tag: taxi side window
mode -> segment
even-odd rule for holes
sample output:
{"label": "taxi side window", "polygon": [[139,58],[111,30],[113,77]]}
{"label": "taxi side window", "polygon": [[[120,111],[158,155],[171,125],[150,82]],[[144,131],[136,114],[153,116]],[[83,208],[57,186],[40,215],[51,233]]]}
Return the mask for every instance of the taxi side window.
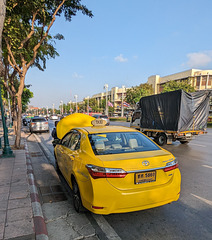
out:
{"label": "taxi side window", "polygon": [[67,134],[63,139],[62,138],[61,144],[64,146],[68,147],[72,133]]}
{"label": "taxi side window", "polygon": [[81,136],[79,132],[74,132],[72,135],[70,140],[68,146],[71,150],[76,150],[80,148],[80,140]]}

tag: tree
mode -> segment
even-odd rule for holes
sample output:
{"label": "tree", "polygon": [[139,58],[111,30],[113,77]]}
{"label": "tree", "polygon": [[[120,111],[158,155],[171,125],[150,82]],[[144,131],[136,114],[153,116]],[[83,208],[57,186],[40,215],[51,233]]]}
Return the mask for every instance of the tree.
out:
{"label": "tree", "polygon": [[0,77],[3,76],[3,70],[4,68],[2,58],[2,34],[4,23],[5,18],[6,6],[6,0],[1,0],[0,3]]}
{"label": "tree", "polygon": [[31,98],[33,98],[33,91],[32,93],[29,89],[28,90],[29,86],[25,86],[24,91],[23,89],[22,100],[22,106],[23,112],[26,112],[28,104],[29,104]]}
{"label": "tree", "polygon": [[182,81],[178,81],[172,80],[174,81],[170,81],[164,84],[163,87],[162,93],[167,92],[178,90],[183,90],[187,92],[195,92],[195,91],[194,87],[190,84],[188,80],[186,81],[187,80]]}
{"label": "tree", "polygon": [[93,112],[98,112],[99,110],[98,103],[97,105],[97,100],[95,98],[91,98],[89,101],[89,105]]}
{"label": "tree", "polygon": [[[43,61],[42,56],[39,56],[40,50],[45,47],[52,38],[49,32],[57,17],[60,17],[63,13],[66,20],[70,22],[72,18],[79,11],[92,18],[92,13],[85,6],[81,4],[81,0],[30,0],[7,0],[7,11],[3,34],[3,39],[6,45],[7,53],[6,52],[8,63],[19,77],[19,85],[18,90],[15,95],[16,96],[18,109],[17,114],[17,130],[15,142],[15,147],[20,148],[21,130],[22,98],[25,83],[25,79],[27,72],[32,65],[41,66],[39,60]],[[59,40],[63,36],[59,34],[55,37]]]}
{"label": "tree", "polygon": [[138,86],[133,87],[129,89],[127,89],[126,94],[126,99],[125,97],[126,102],[130,104],[130,105],[135,107],[136,103],[139,102],[140,98],[146,96],[152,95],[153,94],[153,90],[152,85],[145,83],[146,84],[141,84]]}

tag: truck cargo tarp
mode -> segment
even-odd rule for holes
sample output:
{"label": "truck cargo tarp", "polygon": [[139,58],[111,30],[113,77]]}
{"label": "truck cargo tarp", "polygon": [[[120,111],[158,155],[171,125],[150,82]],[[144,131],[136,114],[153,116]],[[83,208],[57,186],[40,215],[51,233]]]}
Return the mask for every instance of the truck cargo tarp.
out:
{"label": "truck cargo tarp", "polygon": [[209,112],[209,99],[212,91],[202,91],[191,93],[184,92],[183,90],[174,91],[141,98],[139,103],[141,110],[141,120],[140,127],[143,128],[162,130],[179,131],[206,130],[206,129]]}

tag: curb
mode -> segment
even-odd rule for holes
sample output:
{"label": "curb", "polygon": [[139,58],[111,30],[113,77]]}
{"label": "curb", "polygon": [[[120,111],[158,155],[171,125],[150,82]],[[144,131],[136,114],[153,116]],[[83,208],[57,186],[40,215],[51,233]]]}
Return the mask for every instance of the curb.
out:
{"label": "curb", "polygon": [[34,223],[34,229],[36,237],[36,240],[49,240],[48,235],[48,234],[44,218],[40,201],[37,188],[36,183],[34,176],[31,160],[29,154],[28,145],[27,147],[27,143],[26,139],[24,143],[25,147],[26,160],[27,168],[27,172],[28,180],[30,188],[30,194],[32,206],[33,219]]}
{"label": "curb", "polygon": [[54,160],[54,156],[47,147],[43,144],[41,140],[37,135],[33,133],[33,135],[36,139],[44,154],[47,159],[51,165],[55,166],[55,165],[52,161],[53,158]]}

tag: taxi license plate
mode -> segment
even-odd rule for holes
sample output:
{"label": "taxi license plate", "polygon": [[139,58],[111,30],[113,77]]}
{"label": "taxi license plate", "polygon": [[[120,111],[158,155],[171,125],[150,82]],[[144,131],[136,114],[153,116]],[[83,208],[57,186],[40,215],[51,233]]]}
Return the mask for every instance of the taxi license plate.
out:
{"label": "taxi license plate", "polygon": [[156,181],[156,171],[147,171],[149,172],[145,172],[135,173],[135,184],[139,184],[144,183],[152,182]]}

